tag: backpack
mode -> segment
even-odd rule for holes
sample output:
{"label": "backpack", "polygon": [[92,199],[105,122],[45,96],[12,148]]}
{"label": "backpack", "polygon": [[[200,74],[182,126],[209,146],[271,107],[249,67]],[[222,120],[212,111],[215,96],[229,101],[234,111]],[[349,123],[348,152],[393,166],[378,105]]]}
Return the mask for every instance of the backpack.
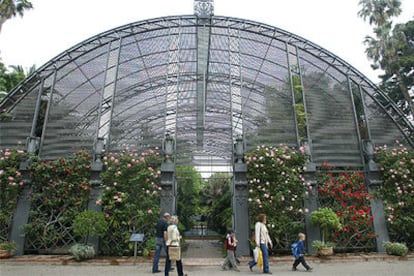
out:
{"label": "backpack", "polygon": [[228,247],[228,238],[225,238],[224,245],[224,249],[226,249],[227,251]]}
{"label": "backpack", "polygon": [[299,251],[299,244],[300,243],[296,242],[292,244],[291,247],[292,253],[296,260],[297,259],[300,257],[299,254],[300,256]]}

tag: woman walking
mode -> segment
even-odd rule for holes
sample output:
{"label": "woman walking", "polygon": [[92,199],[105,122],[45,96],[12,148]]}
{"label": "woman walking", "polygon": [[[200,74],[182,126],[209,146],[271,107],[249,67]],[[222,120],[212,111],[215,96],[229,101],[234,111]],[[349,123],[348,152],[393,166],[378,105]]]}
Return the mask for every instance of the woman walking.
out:
{"label": "woman walking", "polygon": [[[255,236],[256,246],[260,248],[262,252],[263,266],[263,273],[266,274],[272,274],[272,272],[270,272],[269,263],[269,255],[268,248],[272,248],[273,246],[272,241],[269,235],[267,227],[266,228],[267,219],[265,214],[259,214],[258,219],[258,220],[255,225]],[[253,260],[252,262],[249,262],[249,267],[252,271],[252,267],[257,263]]]}
{"label": "woman walking", "polygon": [[[171,266],[171,262],[169,254],[170,247],[180,247],[181,236],[177,226],[179,222],[178,217],[176,216],[171,216],[167,230],[167,239],[166,243],[167,247],[167,254],[165,266],[165,276],[168,276]],[[183,273],[183,266],[181,258],[181,253],[179,259],[176,260],[176,267],[178,276],[186,276],[188,275]]]}

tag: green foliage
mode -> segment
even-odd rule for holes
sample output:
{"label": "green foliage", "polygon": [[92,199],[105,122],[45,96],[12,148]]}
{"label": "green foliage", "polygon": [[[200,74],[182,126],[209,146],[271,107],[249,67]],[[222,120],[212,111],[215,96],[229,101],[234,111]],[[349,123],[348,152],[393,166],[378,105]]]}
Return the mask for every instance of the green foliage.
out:
{"label": "green foliage", "polygon": [[383,200],[388,230],[392,239],[410,244],[414,238],[414,212],[413,214],[414,205],[414,150],[408,150],[402,143],[397,142],[396,146],[392,147],[383,146],[376,149],[376,159],[379,163],[381,167],[381,176],[384,183],[378,189],[376,196]]}
{"label": "green foliage", "polygon": [[311,223],[315,225],[320,227],[322,231],[322,242],[324,243],[326,242],[325,238],[329,235],[329,232],[333,230],[338,230],[342,228],[339,218],[337,215],[332,209],[328,207],[324,207],[312,212],[310,216],[310,219]]}
{"label": "green foliage", "polygon": [[371,67],[375,69],[381,69],[385,72],[381,77],[382,81],[381,85],[381,89],[387,93],[393,101],[397,103],[407,114],[413,114],[414,110],[410,91],[414,83],[412,76],[412,70],[414,66],[414,51],[412,46],[412,42],[414,37],[414,21],[410,21],[406,24],[393,24],[392,18],[401,14],[401,1],[397,0],[393,1],[361,0],[359,4],[362,7],[358,14],[363,20],[367,20],[373,27],[373,32],[376,37],[366,36],[364,43],[367,46],[366,53],[368,57],[372,62]]}
{"label": "green foliage", "polygon": [[31,2],[27,0],[3,0],[1,1],[0,2],[0,32],[2,27],[2,26],[7,20],[12,18],[16,16],[17,15],[23,16],[25,11],[33,8],[33,6]]}
{"label": "green foliage", "polygon": [[184,229],[187,230],[191,229],[194,225],[194,216],[200,214],[201,210],[199,207],[200,203],[200,193],[202,188],[204,184],[200,174],[194,167],[176,167],[177,185],[177,196],[178,194],[177,203],[177,214],[180,221],[180,225],[183,225]]}
{"label": "green foliage", "polygon": [[1,242],[0,243],[0,249],[3,250],[13,251],[16,250],[17,246],[15,242],[13,241],[10,242],[6,240]]}
{"label": "green foliage", "polygon": [[331,242],[327,241],[325,242],[318,240],[314,240],[311,245],[314,250],[317,251],[324,248],[329,247],[334,247],[335,244]]}
{"label": "green foliage", "polygon": [[89,153],[86,151],[80,151],[67,158],[62,158],[53,161],[43,160],[33,160],[31,167],[31,171],[33,179],[32,186],[33,190],[32,197],[32,205],[38,208],[32,208],[30,212],[30,222],[24,226],[24,230],[36,248],[53,248],[62,246],[67,243],[67,239],[72,237],[72,224],[76,215],[86,209],[89,200],[90,182],[89,184],[91,166]]}
{"label": "green foliage", "polygon": [[9,227],[18,198],[22,191],[23,187],[23,179],[21,174],[19,170],[19,166],[21,162],[27,158],[27,154],[24,151],[17,148],[12,149],[0,149],[0,228],[9,229]]}
{"label": "green foliage", "polygon": [[160,210],[160,199],[159,195],[161,188],[159,187],[161,158],[159,152],[155,150],[140,153],[134,150],[129,150],[128,148],[116,153],[110,153],[102,158],[107,169],[100,174],[103,181],[103,191],[100,199],[96,203],[101,206],[109,225],[109,230],[107,235],[103,238],[102,250],[105,255],[121,255],[133,253],[129,239],[130,235],[129,230],[134,229],[151,229],[151,232],[145,232],[146,238],[155,236],[155,227],[159,218]]}
{"label": "green foliage", "polygon": [[84,244],[75,244],[69,249],[69,253],[71,253],[74,257],[76,261],[81,261],[87,259],[94,258],[96,254],[93,246]]}
{"label": "green foliage", "polygon": [[323,206],[331,208],[337,214],[343,227],[333,232],[333,241],[340,245],[350,243],[353,239],[359,244],[365,243],[367,246],[375,239],[375,235],[373,227],[373,217],[371,213],[371,209],[369,200],[373,199],[373,195],[369,194],[365,185],[365,177],[361,172],[355,171],[336,173],[330,173],[328,164],[324,164],[324,171],[318,176],[318,192]]}
{"label": "green foliage", "polygon": [[231,177],[226,173],[215,173],[210,176],[201,192],[201,203],[204,209],[204,215],[209,218],[208,223],[208,228],[217,232],[221,234],[225,234],[230,227],[232,222],[231,219],[232,215],[231,198],[231,194],[230,190],[231,184]]}
{"label": "green foliage", "polygon": [[77,214],[73,222],[73,230],[76,235],[83,237],[85,244],[89,236],[97,237],[101,237],[105,235],[108,229],[108,224],[103,213],[91,210],[87,210]]}
{"label": "green foliage", "polygon": [[[302,174],[306,160],[306,156],[301,151],[282,145],[278,147],[274,147],[262,145],[247,153],[245,158],[248,167],[249,207],[249,211],[250,221],[256,221],[258,213],[266,213],[270,235],[276,239],[276,242],[283,242],[289,244],[291,240],[295,238],[297,233],[304,231],[304,216],[305,212],[303,200],[305,195],[306,187]],[[286,239],[286,233],[291,233],[293,236]]]}
{"label": "green foliage", "polygon": [[145,241],[145,249],[149,250],[149,251],[157,249],[156,248],[156,237],[152,237],[150,238]]}
{"label": "green foliage", "polygon": [[408,251],[408,247],[404,244],[395,242],[396,243],[390,242],[384,242],[383,245],[385,247],[387,254],[392,255],[403,256],[407,255]]}
{"label": "green foliage", "polygon": [[11,70],[13,71],[9,72],[4,64],[0,62],[0,91],[9,92],[21,81],[26,77],[26,74],[21,66],[9,66],[13,69]]}

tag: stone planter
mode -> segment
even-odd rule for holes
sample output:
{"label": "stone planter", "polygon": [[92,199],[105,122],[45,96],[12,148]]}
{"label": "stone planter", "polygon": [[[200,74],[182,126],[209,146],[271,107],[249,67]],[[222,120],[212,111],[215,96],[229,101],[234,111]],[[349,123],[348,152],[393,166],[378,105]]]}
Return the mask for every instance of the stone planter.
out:
{"label": "stone planter", "polygon": [[317,255],[320,256],[329,256],[333,255],[333,247],[324,247],[317,250]]}
{"label": "stone planter", "polygon": [[0,248],[0,258],[9,258],[13,256],[14,252],[13,250],[1,250]]}

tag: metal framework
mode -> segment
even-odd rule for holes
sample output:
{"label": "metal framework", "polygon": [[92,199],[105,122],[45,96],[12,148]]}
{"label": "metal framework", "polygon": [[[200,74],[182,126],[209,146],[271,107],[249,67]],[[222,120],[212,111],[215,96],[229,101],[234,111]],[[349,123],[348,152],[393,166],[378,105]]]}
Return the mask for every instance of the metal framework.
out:
{"label": "metal framework", "polygon": [[[404,141],[412,147],[413,127],[400,110],[377,87],[354,68],[338,57],[305,39],[283,30],[260,23],[228,17],[187,15],[158,18],[129,24],[97,35],[74,46],[53,59],[27,78],[1,102],[0,107],[12,115],[10,120],[0,122],[0,148],[14,146],[18,140],[39,136],[39,156],[52,159],[69,154],[83,147],[92,149],[97,138],[105,138],[107,150],[116,150],[124,144],[140,148],[159,146],[166,131],[176,137],[177,165],[212,166],[225,168],[231,165],[233,144],[237,135],[243,134],[247,150],[261,143],[298,145],[305,139],[310,144],[312,159],[317,165],[325,161],[335,166],[361,167],[363,163],[361,140],[368,139],[377,145],[392,144],[396,140]],[[300,100],[306,111],[306,135],[300,135],[296,108],[298,101],[295,97],[295,78],[300,80],[301,93]]]}
{"label": "metal framework", "polygon": [[[94,161],[98,160],[104,143],[107,151],[116,151],[125,146],[143,150],[161,146],[166,134],[174,137],[174,164],[164,163],[162,184],[165,188],[161,209],[174,210],[176,180],[174,174],[175,166],[196,166],[204,176],[216,171],[233,173],[233,209],[237,209],[233,215],[233,224],[240,227],[243,238],[248,239],[246,165],[236,158],[235,145],[246,151],[262,144],[299,146],[305,145],[309,159],[307,181],[314,183],[314,170],[325,162],[336,168],[349,168],[364,169],[372,189],[378,182],[377,169],[372,164],[372,154],[367,154],[366,145],[391,145],[398,139],[412,148],[414,128],[404,115],[383,92],[358,71],[340,58],[304,38],[271,26],[247,20],[213,15],[212,0],[197,0],[195,4],[195,15],[171,16],[136,22],[113,29],[90,38],[65,51],[44,65],[22,82],[0,102],[0,110],[8,115],[0,117],[0,149],[12,147],[19,141],[27,140],[28,151],[37,154],[43,159],[55,159],[86,148],[95,154]],[[312,198],[304,203],[311,210],[317,209],[317,198]],[[18,204],[26,216],[20,220],[27,220],[29,202]],[[377,204],[373,210],[380,219],[383,205]],[[375,222],[379,229],[384,229],[384,218]],[[309,227],[310,241],[319,235]],[[241,249],[249,253],[247,242]],[[376,242],[379,251],[381,242]],[[18,229],[17,220],[14,229]],[[92,171],[99,172],[99,167]]]}

